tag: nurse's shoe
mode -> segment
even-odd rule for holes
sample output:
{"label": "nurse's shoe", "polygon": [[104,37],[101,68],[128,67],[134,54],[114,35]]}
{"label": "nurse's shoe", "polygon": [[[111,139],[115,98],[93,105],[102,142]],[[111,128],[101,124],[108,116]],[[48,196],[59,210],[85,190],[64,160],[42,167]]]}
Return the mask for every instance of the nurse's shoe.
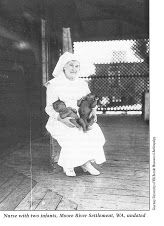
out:
{"label": "nurse's shoe", "polygon": [[76,176],[75,172],[73,168],[66,168],[68,169],[64,169],[65,174],[70,177],[75,177]]}
{"label": "nurse's shoe", "polygon": [[82,166],[81,166],[84,172],[88,172],[92,175],[96,175],[94,176],[100,175],[100,172],[92,166],[90,162],[87,163]]}

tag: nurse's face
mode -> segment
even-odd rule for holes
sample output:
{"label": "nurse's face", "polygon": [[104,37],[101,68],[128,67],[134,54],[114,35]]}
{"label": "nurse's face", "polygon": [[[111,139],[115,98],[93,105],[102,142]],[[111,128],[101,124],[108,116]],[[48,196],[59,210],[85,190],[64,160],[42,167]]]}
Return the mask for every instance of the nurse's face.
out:
{"label": "nurse's face", "polygon": [[64,67],[64,72],[67,79],[71,80],[75,80],[78,76],[78,74],[80,70],[80,65],[78,61],[74,60],[67,62]]}

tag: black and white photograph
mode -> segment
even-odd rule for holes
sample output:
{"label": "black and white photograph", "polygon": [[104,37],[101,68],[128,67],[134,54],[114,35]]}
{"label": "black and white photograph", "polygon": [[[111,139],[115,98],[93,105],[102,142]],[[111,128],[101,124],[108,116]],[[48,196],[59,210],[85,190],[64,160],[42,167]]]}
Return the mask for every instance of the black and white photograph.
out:
{"label": "black and white photograph", "polygon": [[[77,217],[87,214],[87,217],[108,217],[113,218],[120,217],[139,217],[144,218],[146,213],[156,207],[155,181],[155,159],[156,137],[150,137],[150,80],[149,57],[150,53],[149,26],[149,0],[0,0],[0,211],[4,218],[10,218],[10,211],[18,216],[20,211],[29,216],[32,212],[37,219],[38,210],[43,218],[65,218],[71,214]],[[150,163],[152,157],[154,162]]]}

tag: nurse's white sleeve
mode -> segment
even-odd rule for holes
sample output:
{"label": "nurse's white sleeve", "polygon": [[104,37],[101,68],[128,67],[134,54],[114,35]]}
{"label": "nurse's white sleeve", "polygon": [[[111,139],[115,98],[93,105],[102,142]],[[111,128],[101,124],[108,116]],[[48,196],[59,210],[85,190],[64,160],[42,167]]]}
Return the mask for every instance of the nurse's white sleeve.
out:
{"label": "nurse's white sleeve", "polygon": [[45,111],[50,117],[57,118],[59,114],[59,113],[55,111],[52,104],[56,101],[58,100],[58,96],[56,92],[55,93],[55,89],[54,84],[49,84],[47,85],[46,98],[46,106]]}
{"label": "nurse's white sleeve", "polygon": [[87,81],[84,81],[84,89],[85,95],[90,94],[88,93],[92,93],[91,92],[88,85]]}

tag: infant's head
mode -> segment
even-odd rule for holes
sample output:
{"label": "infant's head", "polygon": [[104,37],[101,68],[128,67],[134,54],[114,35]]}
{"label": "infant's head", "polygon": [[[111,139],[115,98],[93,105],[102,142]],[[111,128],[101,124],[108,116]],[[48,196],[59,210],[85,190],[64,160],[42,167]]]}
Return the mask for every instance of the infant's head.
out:
{"label": "infant's head", "polygon": [[94,94],[90,93],[84,98],[88,101],[92,101],[90,102],[97,101],[99,98]]}
{"label": "infant's head", "polygon": [[91,93],[90,93],[86,96],[86,100],[90,101],[94,101],[95,99],[95,95]]}
{"label": "infant's head", "polygon": [[63,101],[59,100],[58,100],[53,103],[53,107],[55,111],[59,112],[65,109],[66,107],[65,103]]}

